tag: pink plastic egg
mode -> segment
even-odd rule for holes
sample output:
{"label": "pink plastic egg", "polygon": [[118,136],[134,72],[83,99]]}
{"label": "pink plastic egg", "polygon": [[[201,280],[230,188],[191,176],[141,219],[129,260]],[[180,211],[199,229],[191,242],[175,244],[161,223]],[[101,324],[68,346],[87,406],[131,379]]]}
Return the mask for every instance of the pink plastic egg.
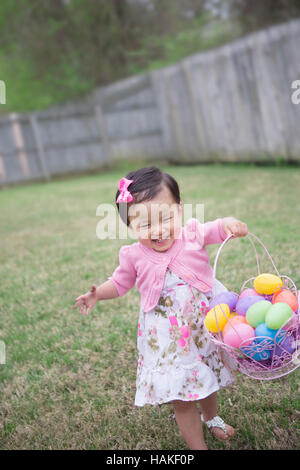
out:
{"label": "pink plastic egg", "polygon": [[229,317],[229,319],[227,323],[223,329],[222,334],[223,332],[223,337],[231,328],[237,324],[242,323],[246,324],[247,322],[245,317],[241,315],[234,315],[236,316]]}
{"label": "pink plastic egg", "polygon": [[257,296],[261,294],[259,294],[254,290],[256,289],[250,288],[245,288],[247,289],[243,290],[239,296],[239,300],[240,299],[244,297],[253,296]]}
{"label": "pink plastic egg", "polygon": [[224,343],[235,348],[239,348],[242,342],[248,340],[252,340],[255,336],[255,330],[250,325],[243,323],[238,323],[228,331],[226,333],[223,337]]}

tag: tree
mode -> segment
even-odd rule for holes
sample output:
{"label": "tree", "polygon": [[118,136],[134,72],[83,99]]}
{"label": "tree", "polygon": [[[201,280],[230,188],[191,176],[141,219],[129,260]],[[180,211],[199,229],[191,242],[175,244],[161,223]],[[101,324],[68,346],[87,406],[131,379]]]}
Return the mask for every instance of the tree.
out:
{"label": "tree", "polygon": [[296,17],[300,17],[300,4],[299,0],[233,0],[231,6],[232,13],[238,16],[240,21],[244,27],[245,31],[253,30],[259,28],[265,27],[276,23],[283,22]]}

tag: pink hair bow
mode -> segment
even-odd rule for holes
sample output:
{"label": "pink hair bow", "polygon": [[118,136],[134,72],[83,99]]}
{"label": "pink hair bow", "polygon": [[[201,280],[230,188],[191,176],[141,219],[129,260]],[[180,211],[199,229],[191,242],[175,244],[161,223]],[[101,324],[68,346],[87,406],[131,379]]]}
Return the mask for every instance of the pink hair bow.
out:
{"label": "pink hair bow", "polygon": [[118,203],[123,202],[130,202],[133,200],[133,196],[132,195],[127,188],[128,188],[129,185],[134,182],[134,180],[130,180],[124,177],[119,181],[119,186],[118,188],[120,192],[116,202]]}

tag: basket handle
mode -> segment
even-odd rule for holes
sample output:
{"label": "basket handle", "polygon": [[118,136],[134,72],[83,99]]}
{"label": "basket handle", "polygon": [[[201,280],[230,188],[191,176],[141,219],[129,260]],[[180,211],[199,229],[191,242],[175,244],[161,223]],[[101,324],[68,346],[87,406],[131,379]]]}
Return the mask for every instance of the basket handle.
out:
{"label": "basket handle", "polygon": [[[280,277],[279,271],[278,271],[276,266],[269,252],[266,247],[260,239],[256,236],[250,232],[248,232],[247,238],[251,244],[254,250],[256,258],[258,272],[258,276],[261,272],[260,270],[259,259],[255,245],[249,235],[256,239],[264,249],[266,252],[278,276]],[[216,278],[216,271],[218,259],[221,252],[221,251],[226,243],[234,236],[233,234],[229,234],[225,240],[223,241],[218,250],[215,258],[213,270],[213,280],[217,279]]]}

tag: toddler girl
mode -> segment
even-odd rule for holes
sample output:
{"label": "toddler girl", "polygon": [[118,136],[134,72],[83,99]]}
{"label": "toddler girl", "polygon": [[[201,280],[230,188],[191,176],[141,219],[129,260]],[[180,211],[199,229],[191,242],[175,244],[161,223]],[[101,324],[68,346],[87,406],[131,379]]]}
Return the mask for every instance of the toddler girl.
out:
{"label": "toddler girl", "polygon": [[[247,226],[233,217],[229,217],[202,224],[195,218],[190,218],[182,228],[182,205],[178,184],[172,176],[152,166],[131,172],[119,181],[119,188],[116,194],[116,203],[121,218],[136,236],[137,242],[120,247],[119,256],[119,265],[108,280],[99,286],[94,285],[87,293],[78,297],[74,306],[87,314],[97,301],[125,295],[136,284],[141,296],[137,343],[138,353],[135,405],[173,403],[176,421],[190,450],[208,449],[203,439],[202,420],[218,439],[228,440],[235,431],[217,415],[217,390],[233,382],[233,377],[224,365],[217,349],[205,332],[203,317],[212,296],[227,290],[218,280],[213,280],[212,271],[205,245],[221,243],[231,233],[235,236],[246,236]],[[198,413],[197,402],[203,414]]]}

